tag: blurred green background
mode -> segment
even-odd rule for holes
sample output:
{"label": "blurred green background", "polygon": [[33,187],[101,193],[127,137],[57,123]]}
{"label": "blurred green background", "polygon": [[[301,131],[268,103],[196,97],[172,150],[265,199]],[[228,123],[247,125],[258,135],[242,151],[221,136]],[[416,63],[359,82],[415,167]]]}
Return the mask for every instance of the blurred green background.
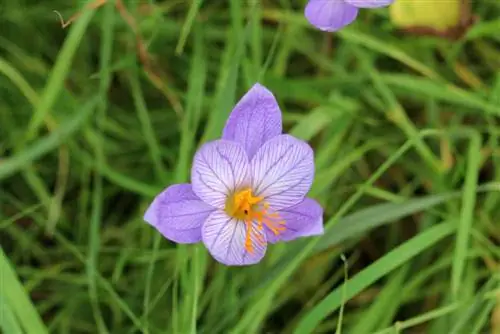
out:
{"label": "blurred green background", "polygon": [[[302,16],[306,1],[279,0],[247,1],[124,1],[124,7],[109,4],[82,16],[66,29],[62,29],[54,9],[67,18],[84,6],[84,2],[66,1],[1,0],[0,11],[0,326],[2,333],[333,333],[498,333],[500,326],[499,289],[500,219],[500,124],[500,1],[492,0],[471,2],[477,22],[459,41],[403,34],[390,22],[388,9],[363,10],[355,23],[335,34],[316,31]],[[226,267],[214,261],[202,245],[176,245],[166,240],[141,219],[152,198],[168,184],[188,181],[192,155],[201,142],[217,138],[233,105],[257,80],[274,92],[282,109],[286,131],[311,143],[316,151],[316,176],[311,195],[325,207],[325,236],[271,246],[262,264],[242,268]]]}

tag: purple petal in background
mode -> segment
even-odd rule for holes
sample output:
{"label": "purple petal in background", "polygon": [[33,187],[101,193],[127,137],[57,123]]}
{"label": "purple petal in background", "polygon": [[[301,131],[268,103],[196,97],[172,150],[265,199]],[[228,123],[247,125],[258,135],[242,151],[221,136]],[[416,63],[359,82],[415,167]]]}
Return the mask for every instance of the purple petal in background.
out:
{"label": "purple petal in background", "polygon": [[245,246],[247,231],[247,225],[243,221],[230,217],[223,210],[217,210],[208,217],[202,228],[202,234],[203,242],[213,257],[218,261],[226,265],[235,266],[248,265],[258,263],[265,255],[267,244],[264,231],[258,229],[256,224],[252,223],[251,230],[251,241],[254,249],[250,253]]}
{"label": "purple petal in background", "polygon": [[194,193],[190,184],[177,184],[169,187],[157,196],[147,210],[144,216],[144,220],[153,226],[164,236],[168,239],[178,243],[193,243],[201,241],[201,228],[202,224],[214,210],[214,208],[201,201]]}
{"label": "purple petal in background", "polygon": [[259,150],[251,161],[252,187],[256,196],[263,196],[265,201],[270,205],[271,209],[277,211],[284,208],[290,207],[302,201],[310,188],[314,177],[314,162],[313,151],[308,144],[289,135],[280,135],[266,142]]}
{"label": "purple petal in background", "polygon": [[343,0],[346,2],[345,3],[349,4],[358,8],[371,8],[384,7],[389,5],[393,3],[395,1],[393,0]]}
{"label": "purple petal in background", "polygon": [[228,195],[234,191],[249,185],[249,163],[248,158],[242,146],[238,143],[225,140],[217,140],[205,144],[198,150],[194,157],[191,175],[192,186],[195,194],[205,202],[219,209],[223,209]]}
{"label": "purple petal in background", "polygon": [[305,15],[308,21],[319,29],[325,31],[330,31],[328,32],[336,31],[353,22],[357,15],[358,9],[342,0],[310,0],[306,6],[305,11]]}
{"label": "purple petal in background", "polygon": [[257,83],[245,94],[237,104],[230,115],[223,131],[222,139],[235,141],[243,145],[248,155],[250,160],[258,149],[269,139],[282,133],[282,128],[281,113],[277,101],[271,92],[263,86]]}
{"label": "purple petal in background", "polygon": [[280,241],[290,241],[300,237],[319,235],[323,234],[323,210],[319,204],[314,200],[306,197],[302,202],[292,207],[285,209],[279,211],[280,218],[285,222],[285,229],[281,234],[277,235],[270,230],[266,228],[266,234],[268,242],[273,243]]}

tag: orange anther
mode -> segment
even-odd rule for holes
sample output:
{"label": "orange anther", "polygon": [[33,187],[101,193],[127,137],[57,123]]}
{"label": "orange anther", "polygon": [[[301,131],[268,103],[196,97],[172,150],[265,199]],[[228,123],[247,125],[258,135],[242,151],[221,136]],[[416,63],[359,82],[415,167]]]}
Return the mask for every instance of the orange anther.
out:
{"label": "orange anther", "polygon": [[[263,197],[253,195],[252,190],[248,188],[235,193],[227,199],[226,203],[225,210],[229,215],[242,221],[246,224],[245,233],[246,233],[244,246],[247,252],[254,253],[254,242],[260,245],[265,245],[264,232],[264,225],[276,236],[286,230],[284,220],[278,220],[282,217],[276,212],[269,212],[270,204],[265,202]],[[253,229],[253,224],[256,224],[255,229]]]}

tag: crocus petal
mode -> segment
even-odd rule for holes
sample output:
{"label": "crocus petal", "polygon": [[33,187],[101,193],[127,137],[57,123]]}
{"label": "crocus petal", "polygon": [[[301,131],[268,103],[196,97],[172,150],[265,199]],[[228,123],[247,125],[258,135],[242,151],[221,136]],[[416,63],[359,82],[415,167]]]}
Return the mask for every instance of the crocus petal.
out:
{"label": "crocus petal", "polygon": [[217,208],[223,209],[228,195],[235,191],[249,185],[248,175],[249,177],[249,160],[242,146],[238,143],[225,140],[217,140],[203,145],[195,155],[191,173],[191,179],[194,193],[205,202]]}
{"label": "crocus petal", "polygon": [[393,0],[343,0],[348,4],[349,4],[358,8],[371,8],[384,7],[389,5],[393,3],[395,1]]}
{"label": "crocus petal", "polygon": [[223,131],[222,139],[235,141],[243,145],[250,160],[258,149],[268,140],[282,133],[282,126],[281,113],[277,101],[271,92],[263,86],[259,84],[255,84],[241,99],[237,104],[230,115]]}
{"label": "crocus petal", "polygon": [[353,22],[358,14],[358,8],[355,7],[347,3],[343,0],[310,0],[306,6],[305,11],[305,15],[308,21],[319,29],[325,31],[330,31],[328,32],[336,31]]}
{"label": "crocus petal", "polygon": [[245,222],[229,216],[222,210],[217,210],[208,217],[202,228],[202,235],[203,241],[212,256],[218,261],[224,264],[237,266],[254,264],[259,262],[265,254],[267,246],[267,242],[265,238],[265,234],[262,229],[258,229],[257,224],[252,224],[250,234],[253,248],[250,253],[245,246],[247,235],[247,226]]}
{"label": "crocus petal", "polygon": [[308,144],[289,135],[280,135],[266,142],[256,154],[251,162],[252,184],[252,188],[256,196],[262,196],[272,209],[276,211],[285,208],[290,207],[302,201],[310,188],[314,177],[314,162],[313,151]]}
{"label": "crocus petal", "polygon": [[323,210],[319,204],[314,200],[306,197],[302,202],[294,206],[279,211],[280,219],[285,222],[284,231],[277,235],[270,230],[266,228],[266,234],[268,242],[273,243],[280,241],[289,241],[301,237],[320,235],[324,233],[323,224]]}
{"label": "crocus petal", "polygon": [[202,224],[215,209],[202,201],[195,195],[190,184],[177,184],[169,187],[157,196],[147,210],[144,216],[144,220],[157,229],[166,238],[178,243],[195,243],[201,241],[201,228]]}

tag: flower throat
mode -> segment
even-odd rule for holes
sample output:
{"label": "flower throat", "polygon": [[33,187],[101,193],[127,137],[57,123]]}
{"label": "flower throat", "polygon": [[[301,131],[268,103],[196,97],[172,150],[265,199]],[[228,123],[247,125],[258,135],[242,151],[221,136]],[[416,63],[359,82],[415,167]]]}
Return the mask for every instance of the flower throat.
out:
{"label": "flower throat", "polygon": [[281,219],[278,213],[269,213],[269,204],[263,201],[263,197],[253,196],[251,188],[248,188],[243,190],[235,192],[234,194],[228,197],[226,201],[225,210],[228,215],[244,222],[246,226],[245,248],[249,253],[253,253],[254,249],[254,241],[261,245],[265,242],[262,237],[262,235],[253,230],[252,223],[257,223],[257,230],[262,231],[264,225],[276,235],[278,235],[284,231],[285,231],[285,221],[279,219]]}

